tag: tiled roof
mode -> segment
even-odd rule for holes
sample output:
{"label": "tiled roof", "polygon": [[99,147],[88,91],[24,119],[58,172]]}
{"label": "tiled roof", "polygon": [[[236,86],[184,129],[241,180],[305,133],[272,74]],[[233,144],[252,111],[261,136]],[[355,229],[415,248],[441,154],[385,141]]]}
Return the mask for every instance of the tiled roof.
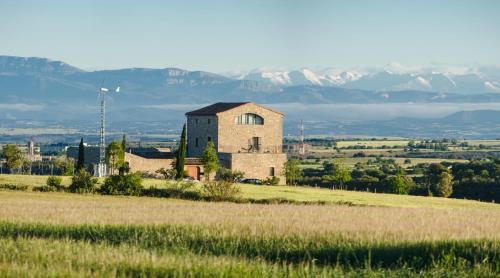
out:
{"label": "tiled roof", "polygon": [[128,152],[135,155],[145,158],[150,159],[170,159],[174,158],[174,154],[172,152],[168,152],[162,151],[156,148],[128,148],[127,151]]}
{"label": "tiled roof", "polygon": [[[187,112],[186,115],[197,116],[208,116],[215,115],[218,113],[230,110],[237,107],[247,104],[252,103],[250,102],[237,102],[231,103],[220,102],[213,104],[194,111]],[[276,111],[260,105],[254,103],[254,104],[263,108],[282,115],[284,114]]]}
{"label": "tiled roof", "polygon": [[213,104],[194,111],[187,112],[186,115],[194,115],[201,116],[214,115],[218,113],[226,111],[240,106],[249,103],[249,102],[226,103],[222,102],[219,102],[214,104]]}

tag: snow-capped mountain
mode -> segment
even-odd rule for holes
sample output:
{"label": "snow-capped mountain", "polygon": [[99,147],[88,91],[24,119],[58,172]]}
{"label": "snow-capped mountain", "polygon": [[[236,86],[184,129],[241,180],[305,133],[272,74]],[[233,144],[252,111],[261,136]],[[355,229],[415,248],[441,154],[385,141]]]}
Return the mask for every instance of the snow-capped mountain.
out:
{"label": "snow-capped mountain", "polygon": [[436,66],[424,68],[403,66],[396,63],[392,63],[383,68],[341,70],[332,68],[320,70],[315,70],[304,68],[297,70],[282,70],[258,69],[245,73],[230,77],[242,80],[251,80],[276,86],[284,87],[305,85],[318,86],[327,86],[376,91],[394,91],[413,90],[446,93],[473,94],[488,93],[500,93],[500,68],[494,67],[473,68]]}
{"label": "snow-capped mountain", "polygon": [[231,77],[243,80],[252,80],[267,83],[274,85],[281,86],[313,85],[320,86],[337,86],[342,85],[348,82],[356,80],[362,76],[358,72],[338,71],[332,69],[326,70],[320,73],[307,68],[301,68],[303,69],[290,71],[284,70],[279,70],[259,69],[235,76],[231,76]]}
{"label": "snow-capped mountain", "polygon": [[500,70],[494,67],[455,71],[437,70],[366,69],[344,70],[332,69],[314,70],[305,68],[298,70],[257,70],[232,77],[201,71],[193,71],[171,67],[159,69],[131,68],[111,70],[85,71],[60,61],[54,61],[42,58],[31,58],[7,56],[0,56],[0,126],[3,119],[85,119],[97,115],[98,99],[98,89],[103,79],[110,80],[104,85],[109,86],[120,84],[122,88],[121,94],[111,94],[108,98],[110,105],[110,117],[125,119],[164,119],[172,116],[169,111],[184,111],[188,109],[185,105],[203,105],[209,103],[251,101],[268,104],[298,104],[302,105],[331,104],[382,104],[483,103],[500,103]]}

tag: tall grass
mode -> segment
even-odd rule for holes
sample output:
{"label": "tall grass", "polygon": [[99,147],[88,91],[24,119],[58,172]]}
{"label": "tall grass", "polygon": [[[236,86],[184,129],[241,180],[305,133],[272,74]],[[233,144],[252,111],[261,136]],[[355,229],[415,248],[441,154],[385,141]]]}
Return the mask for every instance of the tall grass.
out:
{"label": "tall grass", "polygon": [[66,224],[168,224],[214,226],[225,227],[225,233],[258,235],[265,234],[277,235],[300,234],[320,234],[339,233],[352,239],[375,240],[382,238],[395,241],[408,241],[454,239],[477,239],[486,238],[500,240],[500,215],[498,210],[476,209],[450,209],[371,207],[296,205],[268,205],[200,202],[155,198],[102,196],[61,193],[0,192],[0,219],[12,222]]}
{"label": "tall grass", "polygon": [[309,263],[314,262],[319,265],[340,266],[344,268],[358,268],[363,267],[392,269],[406,267],[418,270],[430,269],[436,266],[450,268],[465,266],[471,268],[477,265],[490,268],[495,271],[500,271],[500,242],[488,240],[470,240],[456,241],[450,240],[410,242],[396,242],[381,240],[374,242],[347,239],[341,235],[298,235],[276,236],[268,235],[258,236],[225,234],[224,229],[176,225],[145,226],[73,225],[20,224],[3,222],[0,226],[0,237],[9,238],[38,238],[60,240],[73,240],[94,243],[103,243],[118,246],[124,244],[135,246],[148,250],[162,250],[176,253],[191,252],[195,254],[240,257],[251,259],[261,259],[270,263]]}
{"label": "tall grass", "polygon": [[435,267],[424,271],[417,271],[408,267],[396,269],[370,268],[366,267],[345,269],[339,266],[319,266],[313,263],[286,264],[280,263],[270,263],[259,259],[251,260],[235,257],[202,255],[185,252],[181,254],[175,254],[167,252],[159,252],[141,249],[131,245],[114,246],[106,244],[94,244],[86,242],[69,240],[55,240],[19,238],[15,240],[9,239],[0,239],[0,277],[110,277],[114,276],[123,277],[388,277],[437,276],[459,277],[464,275],[473,276],[494,276],[495,272],[490,268],[482,266],[471,268],[462,267],[447,269]]}
{"label": "tall grass", "polygon": [[83,277],[94,276],[246,277],[389,276],[395,277],[424,276],[478,276],[495,277],[500,271],[500,218],[498,209],[470,208],[466,209],[432,208],[413,208],[272,204],[267,205],[199,202],[160,198],[85,195],[64,193],[44,193],[0,191],[0,276],[20,277],[77,276]]}

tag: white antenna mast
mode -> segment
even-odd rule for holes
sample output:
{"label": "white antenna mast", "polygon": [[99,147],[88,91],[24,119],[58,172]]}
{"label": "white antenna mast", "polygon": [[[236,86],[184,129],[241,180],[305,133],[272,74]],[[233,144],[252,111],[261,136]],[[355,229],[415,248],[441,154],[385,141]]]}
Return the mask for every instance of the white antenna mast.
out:
{"label": "white antenna mast", "polygon": [[[100,116],[101,124],[100,128],[99,157],[99,163],[94,171],[94,176],[100,177],[107,176],[107,168],[105,158],[106,154],[105,131],[105,99],[106,93],[110,92],[108,88],[103,87],[104,79],[103,80],[99,91],[101,103],[100,110]],[[114,90],[117,94],[120,90],[120,85]]]}

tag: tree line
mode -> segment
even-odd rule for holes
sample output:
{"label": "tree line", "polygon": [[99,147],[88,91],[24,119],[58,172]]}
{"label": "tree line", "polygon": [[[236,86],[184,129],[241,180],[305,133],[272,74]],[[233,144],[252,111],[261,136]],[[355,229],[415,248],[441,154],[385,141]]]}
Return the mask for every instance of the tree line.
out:
{"label": "tree line", "polygon": [[500,159],[491,159],[475,161],[468,163],[451,163],[447,162],[417,165],[413,171],[408,171],[398,165],[394,159],[385,159],[379,158],[368,163],[358,163],[351,168],[345,165],[342,159],[336,159],[328,161],[324,161],[320,168],[302,168],[299,160],[291,159],[285,164],[284,171],[288,185],[302,185],[322,187],[337,189],[411,195],[462,198],[486,201],[500,202]]}

